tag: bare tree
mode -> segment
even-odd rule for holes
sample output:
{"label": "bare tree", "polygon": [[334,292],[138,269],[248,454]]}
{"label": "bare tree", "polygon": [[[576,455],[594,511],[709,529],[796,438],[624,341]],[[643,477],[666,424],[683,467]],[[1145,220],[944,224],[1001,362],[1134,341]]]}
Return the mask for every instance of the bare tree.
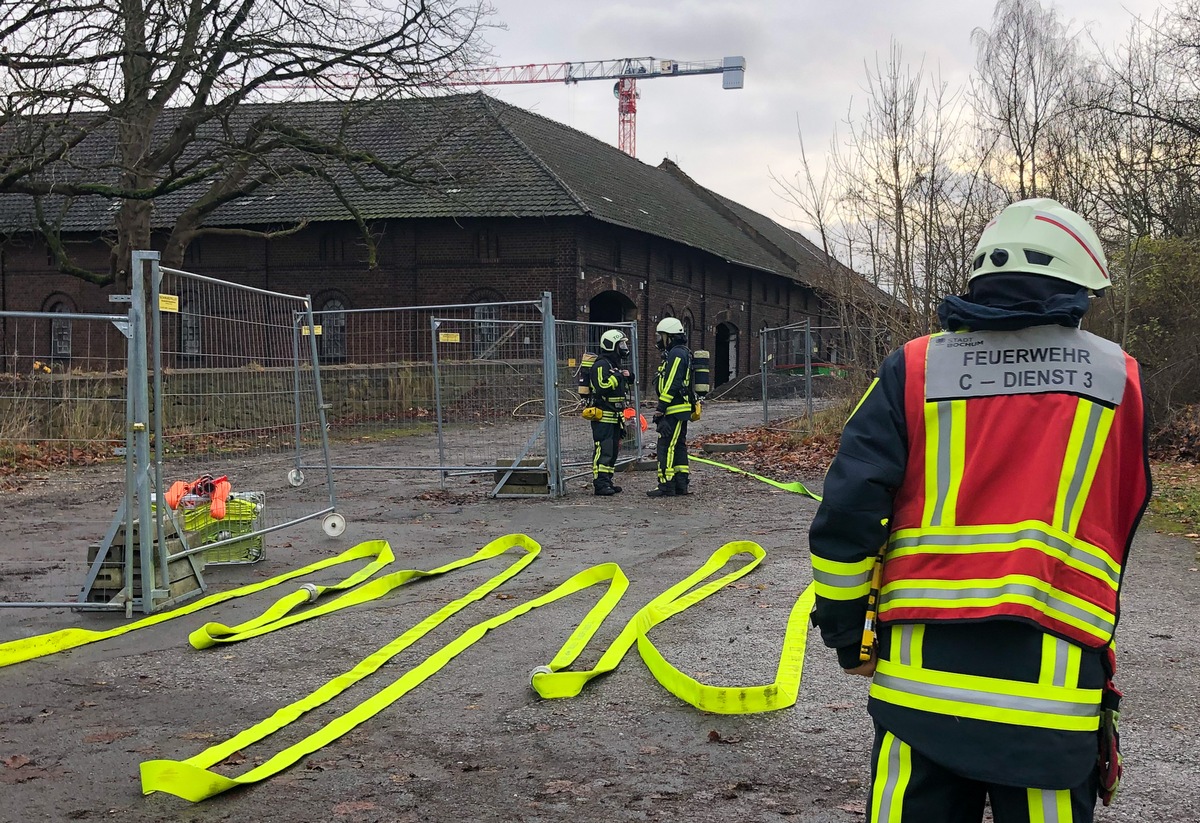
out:
{"label": "bare tree", "polygon": [[[1006,196],[988,175],[991,155],[971,142],[972,115],[964,96],[937,77],[905,62],[901,48],[894,43],[888,54],[868,67],[865,99],[846,119],[847,138],[832,147],[821,186],[816,185],[802,143],[801,172],[790,179],[775,177],[777,192],[798,209],[802,221],[819,233],[823,247],[871,283],[894,297],[897,305],[872,306],[861,290],[849,286],[835,290],[845,316],[862,318],[868,307],[876,313],[869,320],[873,328],[888,329],[891,339],[902,339],[934,328],[940,297],[963,289],[978,231]],[[847,285],[861,282],[859,276],[844,276]]]}
{"label": "bare tree", "polygon": [[[204,226],[211,212],[273,181],[300,174],[319,179],[337,190],[345,175],[383,185],[411,182],[418,156],[381,158],[353,144],[353,120],[365,111],[355,101],[421,93],[448,71],[477,63],[485,47],[480,36],[491,10],[484,0],[7,0],[0,8],[0,192],[28,196],[33,220],[46,239],[60,269],[96,283],[110,283],[128,263],[130,249],[149,247],[156,204],[173,197],[174,206],[163,261],[177,265],[193,238],[219,229]],[[114,209],[111,271],[96,272],[77,265],[63,242],[61,228],[66,215],[76,208]],[[289,118],[289,107],[247,105],[317,97],[348,103],[326,108],[320,124]],[[373,257],[375,248],[365,222],[346,197],[341,199],[362,228]],[[97,146],[116,146],[105,156],[97,156]]]}
{"label": "bare tree", "polygon": [[994,11],[991,30],[977,29],[971,34],[976,50],[976,80],[973,96],[978,117],[994,136],[1004,173],[1012,178],[1010,184],[1016,199],[1056,195],[1048,185],[1047,167],[1053,163],[1048,155],[1054,136],[1054,122],[1067,108],[1066,95],[1074,83],[1077,53],[1076,37],[1059,19],[1055,10],[1044,8],[1038,0],[999,0]]}

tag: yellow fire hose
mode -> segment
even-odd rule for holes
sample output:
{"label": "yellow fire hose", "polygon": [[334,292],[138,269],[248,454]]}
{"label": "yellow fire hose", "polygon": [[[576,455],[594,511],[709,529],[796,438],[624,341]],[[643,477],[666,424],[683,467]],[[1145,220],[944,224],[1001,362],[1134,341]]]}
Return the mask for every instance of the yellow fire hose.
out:
{"label": "yellow fire hose", "polygon": [[[339,555],[260,583],[206,597],[183,608],[107,631],[71,629],[0,644],[0,666],[10,665],[120,635],[260,591],[309,573],[370,557],[370,563],[334,586],[307,585],[279,599],[259,616],[232,628],[211,622],[191,634],[190,643],[197,649],[244,640],[328,613],[376,599],[413,580],[438,575],[517,550],[522,554],[507,568],[462,597],[443,606],[349,670],[252,727],[184,761],[156,760],[141,763],[143,793],[162,791],[196,802],[236,787],[265,780],[341,736],[405,695],[495,628],[537,608],[602,583],[607,586],[601,599],[589,610],[548,665],[533,670],[532,686],[542,698],[574,697],[592,679],[615,669],[636,641],[640,656],[658,682],[680,699],[704,711],[727,714],[761,712],[793,706],[801,678],[808,617],[815,600],[811,586],[803,592],[790,613],[775,681],[753,687],[714,687],[695,680],[670,664],[647,636],[652,628],[749,573],[764,559],[765,551],[753,541],[732,541],[713,553],[700,568],[650,601],[631,618],[591,670],[567,671],[623,596],[629,582],[617,564],[601,564],[577,573],[553,590],[473,626],[369,698],[241,776],[228,777],[210,770],[235,752],[270,735],[359,682],[468,605],[483,598],[534,562],[541,547],[527,535],[513,534],[494,540],[473,554],[431,570],[402,570],[375,576],[395,560],[389,545],[383,541],[367,541]],[[704,582],[744,555],[744,564],[717,578]],[[330,592],[339,595],[323,604],[318,599]],[[311,609],[296,611],[308,603],[317,603]]]}

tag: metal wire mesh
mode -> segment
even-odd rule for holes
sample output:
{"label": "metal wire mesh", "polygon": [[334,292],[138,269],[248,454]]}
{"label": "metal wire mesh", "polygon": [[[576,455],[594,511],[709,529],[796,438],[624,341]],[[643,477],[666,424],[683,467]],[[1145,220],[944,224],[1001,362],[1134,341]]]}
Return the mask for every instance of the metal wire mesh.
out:
{"label": "metal wire mesh", "polygon": [[[526,353],[514,350],[514,340],[504,335],[515,324],[540,325],[542,316],[539,302],[518,302],[367,309],[316,312],[313,317],[322,331],[317,340],[331,435],[335,444],[334,470],[437,470],[443,466],[435,448],[424,449],[404,460],[382,459],[383,451],[370,445],[427,433],[432,443],[437,433],[438,382],[434,372],[434,317],[470,326],[458,329],[461,343],[443,343],[439,351],[446,362],[446,399],[455,404],[446,423],[460,425],[473,413],[495,426],[499,417],[485,395],[471,411],[461,401],[460,376],[471,373],[470,361],[495,365],[506,358]],[[502,416],[512,421],[532,412],[527,401],[542,397],[539,392],[515,397]],[[481,366],[474,373],[486,376],[487,370]]]}
{"label": "metal wire mesh", "polygon": [[763,329],[760,333],[760,366],[763,422],[766,426],[771,420],[789,416],[794,417],[802,415],[811,420],[813,409],[813,386],[812,327],[808,321],[781,327]]}
{"label": "metal wire mesh", "polygon": [[[89,564],[86,547],[61,539],[63,533],[79,534],[84,540],[99,541],[111,524],[115,497],[119,500],[126,479],[122,454],[126,443],[127,339],[118,327],[127,328],[127,317],[48,313],[0,312],[0,496],[0,538],[15,550],[0,565],[0,600],[11,602],[61,602],[76,596]],[[79,502],[99,496],[101,505],[72,506],[68,517],[54,501]],[[62,579],[73,581],[69,590],[62,588]]]}
{"label": "metal wire mesh", "polygon": [[[590,475],[594,450],[590,422],[581,417],[583,403],[576,391],[580,365],[585,352],[599,353],[599,336],[611,329],[617,329],[625,333],[631,343],[631,354],[627,365],[632,371],[638,362],[637,335],[636,323],[592,323],[557,320],[555,326],[557,377],[560,416],[559,429],[560,443],[559,452],[561,456],[564,480]],[[619,453],[618,466],[637,459],[641,453],[642,433],[635,416]],[[629,405],[636,410],[640,401],[638,385],[639,375],[634,374],[634,379],[630,381]]]}
{"label": "metal wire mesh", "polygon": [[450,471],[467,471],[525,460],[546,458],[548,445],[545,435],[544,319],[487,319],[438,317],[431,320],[435,383],[438,410],[439,459],[441,466]]}
{"label": "metal wire mesh", "polygon": [[226,563],[239,558],[226,541],[235,541],[248,561],[262,557],[262,543],[250,536],[328,513],[336,504],[328,463],[328,446],[310,307],[307,299],[255,289],[163,267],[158,292],[151,301],[157,325],[155,344],[161,379],[155,400],[162,487],[204,475],[228,476],[232,491],[259,503],[257,509],[227,528],[197,535],[203,544],[224,543],[227,550],[212,557]]}

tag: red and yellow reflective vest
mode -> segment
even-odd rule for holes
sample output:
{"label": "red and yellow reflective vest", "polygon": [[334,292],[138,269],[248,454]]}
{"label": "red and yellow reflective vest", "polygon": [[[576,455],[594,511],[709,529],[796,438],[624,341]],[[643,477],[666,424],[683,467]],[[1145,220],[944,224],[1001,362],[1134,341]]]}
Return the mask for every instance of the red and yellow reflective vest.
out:
{"label": "red and yellow reflective vest", "polygon": [[1136,362],[1113,343],[1081,330],[1059,326],[1040,326],[1017,330],[935,334],[905,345],[905,411],[909,459],[895,501],[879,603],[881,623],[957,622],[1004,618],[1032,621],[1049,633],[1091,648],[1102,648],[1112,640],[1118,614],[1118,591],[1128,546],[1148,490],[1142,456],[1144,431],[1142,396]]}

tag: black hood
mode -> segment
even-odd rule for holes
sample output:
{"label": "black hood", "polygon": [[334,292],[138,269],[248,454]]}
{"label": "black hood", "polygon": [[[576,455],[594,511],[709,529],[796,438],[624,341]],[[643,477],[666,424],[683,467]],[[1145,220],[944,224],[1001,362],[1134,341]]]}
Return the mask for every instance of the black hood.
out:
{"label": "black hood", "polygon": [[1060,279],[1038,275],[1014,273],[985,275],[974,280],[967,295],[946,297],[938,309],[939,321],[947,331],[1013,330],[1042,325],[1059,325],[1077,328],[1089,307],[1087,289]]}

